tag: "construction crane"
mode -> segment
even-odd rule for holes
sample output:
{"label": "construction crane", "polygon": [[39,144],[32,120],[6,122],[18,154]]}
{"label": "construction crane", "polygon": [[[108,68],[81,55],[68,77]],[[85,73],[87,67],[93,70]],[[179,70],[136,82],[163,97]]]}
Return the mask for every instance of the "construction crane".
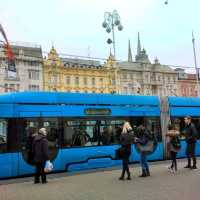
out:
{"label": "construction crane", "polygon": [[15,58],[14,54],[12,50],[11,45],[10,45],[5,32],[2,25],[0,23],[0,32],[2,35],[5,41],[3,43],[3,47],[5,50],[5,54],[7,58],[8,64],[8,77],[12,77],[14,78],[16,77],[16,73]]}

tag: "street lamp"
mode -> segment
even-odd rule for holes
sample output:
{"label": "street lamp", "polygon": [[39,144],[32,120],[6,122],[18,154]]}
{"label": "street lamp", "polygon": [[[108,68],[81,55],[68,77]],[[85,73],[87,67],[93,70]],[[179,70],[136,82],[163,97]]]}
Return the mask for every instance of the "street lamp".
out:
{"label": "street lamp", "polygon": [[123,27],[121,24],[120,17],[116,10],[115,9],[112,13],[110,12],[105,12],[104,15],[104,22],[102,24],[103,28],[105,28],[107,33],[110,33],[112,30],[112,40],[109,38],[107,41],[108,44],[112,44],[111,43],[113,44],[114,58],[115,56],[115,35],[114,30],[115,32],[115,26],[117,27],[119,31],[122,31]]}

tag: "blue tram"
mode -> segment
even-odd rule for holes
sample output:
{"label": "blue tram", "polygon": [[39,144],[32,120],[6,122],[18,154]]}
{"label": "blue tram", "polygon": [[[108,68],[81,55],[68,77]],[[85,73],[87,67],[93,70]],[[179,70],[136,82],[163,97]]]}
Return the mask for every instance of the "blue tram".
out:
{"label": "blue tram", "polygon": [[[154,152],[149,156],[148,160],[163,160],[165,155],[164,135],[166,131],[162,124],[162,119],[161,102],[159,98],[154,96],[132,96],[105,94],[92,94],[49,92],[24,92],[20,93],[9,93],[0,95],[0,167],[0,179],[5,178],[29,175],[34,172],[33,162],[31,151],[31,145],[34,134],[42,127],[46,128],[48,132],[48,136],[50,153],[50,157],[54,165],[54,172],[71,171],[75,171],[115,166],[122,162],[115,159],[115,151],[119,146],[119,138],[121,131],[121,127],[124,121],[128,120],[134,128],[142,123],[151,131],[156,135],[158,142]],[[198,117],[197,109],[200,105],[200,99],[189,100],[191,98],[182,98],[170,97],[167,101],[169,107],[168,114],[172,123],[179,123],[180,129],[183,116],[189,114]],[[139,159],[139,155],[134,145],[133,146],[130,162],[137,162]],[[184,157],[184,144],[183,151],[180,152],[179,157]],[[185,112],[182,111],[181,106],[185,108]]]}

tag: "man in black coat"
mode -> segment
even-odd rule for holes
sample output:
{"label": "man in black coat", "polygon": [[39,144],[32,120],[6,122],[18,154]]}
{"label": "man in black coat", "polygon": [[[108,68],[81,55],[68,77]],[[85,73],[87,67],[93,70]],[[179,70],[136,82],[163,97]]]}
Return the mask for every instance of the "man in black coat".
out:
{"label": "man in black coat", "polygon": [[[195,149],[197,138],[197,131],[195,125],[191,122],[192,118],[189,116],[188,116],[184,118],[185,123],[185,127],[184,131],[185,133],[187,146],[186,149],[186,154],[188,159],[188,163],[186,167],[185,165],[185,168],[196,169],[197,169],[196,162]],[[193,161],[193,167],[191,164],[191,157]]]}
{"label": "man in black coat", "polygon": [[40,177],[41,175],[42,183],[47,183],[46,179],[46,175],[44,171],[46,161],[49,160],[48,142],[47,137],[46,139],[47,132],[45,128],[41,128],[37,136],[35,136],[33,143],[33,152],[34,162],[36,166],[35,178],[34,182],[35,184],[40,182]]}

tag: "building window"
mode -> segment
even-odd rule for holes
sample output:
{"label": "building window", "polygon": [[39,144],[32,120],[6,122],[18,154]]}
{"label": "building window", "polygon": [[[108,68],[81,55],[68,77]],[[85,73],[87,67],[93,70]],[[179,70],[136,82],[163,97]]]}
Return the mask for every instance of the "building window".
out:
{"label": "building window", "polygon": [[130,74],[130,79],[134,79],[134,75],[132,74]]}
{"label": "building window", "polygon": [[124,87],[124,94],[128,94],[128,88],[126,87]]}
{"label": "building window", "polygon": [[34,80],[39,80],[39,71],[37,70],[28,70],[29,79]]}
{"label": "building window", "polygon": [[87,86],[87,77],[84,77],[83,81],[85,86],[86,84]]}
{"label": "building window", "polygon": [[112,85],[116,85],[116,83],[115,79],[112,79]]}
{"label": "building window", "polygon": [[5,91],[6,92],[8,92],[8,84],[6,84],[4,85]]}
{"label": "building window", "polygon": [[94,87],[95,83],[95,78],[92,78],[92,84]]}
{"label": "building window", "polygon": [[16,87],[16,91],[20,91],[20,84],[17,84]]}
{"label": "building window", "polygon": [[127,79],[127,74],[123,74],[123,79]]}
{"label": "building window", "polygon": [[100,85],[103,85],[103,78],[100,78]]}
{"label": "building window", "polygon": [[51,78],[51,83],[56,84],[57,84],[57,75],[52,75]]}
{"label": "building window", "polygon": [[36,61],[31,61],[28,63],[32,66],[38,66],[40,64]]}
{"label": "building window", "polygon": [[79,85],[79,77],[75,77],[75,85]]}
{"label": "building window", "polygon": [[132,88],[132,94],[136,93],[135,92],[135,88],[133,86]]}
{"label": "building window", "polygon": [[176,79],[177,80],[175,76],[174,78],[174,83],[176,83]]}
{"label": "building window", "polygon": [[66,84],[69,85],[70,83],[70,76],[67,76],[66,79]]}
{"label": "building window", "polygon": [[6,84],[8,83],[4,84],[4,91],[6,92],[10,92],[15,91],[15,84]]}
{"label": "building window", "polygon": [[39,91],[39,85],[29,85],[29,91]]}

